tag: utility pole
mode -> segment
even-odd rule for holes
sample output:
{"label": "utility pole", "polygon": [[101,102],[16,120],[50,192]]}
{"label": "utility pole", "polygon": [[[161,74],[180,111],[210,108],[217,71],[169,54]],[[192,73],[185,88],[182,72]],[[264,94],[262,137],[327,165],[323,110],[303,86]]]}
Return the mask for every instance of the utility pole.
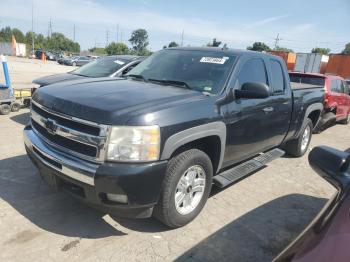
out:
{"label": "utility pole", "polygon": [[52,38],[51,37],[52,33],[52,22],[51,17],[48,24],[48,37]]}
{"label": "utility pole", "polygon": [[34,1],[32,0],[32,22],[31,20],[32,24],[32,55],[34,55],[34,40],[35,42],[34,37],[35,39],[34,30]]}
{"label": "utility pole", "polygon": [[274,48],[275,50],[278,46],[279,42],[280,41],[283,39],[279,38],[279,34],[278,32],[276,39],[275,37],[275,43]]}
{"label": "utility pole", "polygon": [[183,46],[184,34],[184,30],[182,30],[181,37],[181,48]]}
{"label": "utility pole", "polygon": [[109,31],[107,28],[106,33],[106,46],[108,46],[109,42]]}
{"label": "utility pole", "polygon": [[73,32],[73,41],[75,42],[76,28],[75,24],[74,23]]}
{"label": "utility pole", "polygon": [[123,43],[123,32],[121,30],[120,36],[120,40],[121,38],[120,42]]}
{"label": "utility pole", "polygon": [[117,24],[116,34],[117,38],[116,37],[117,42],[116,40],[117,44],[119,41],[119,24]]}

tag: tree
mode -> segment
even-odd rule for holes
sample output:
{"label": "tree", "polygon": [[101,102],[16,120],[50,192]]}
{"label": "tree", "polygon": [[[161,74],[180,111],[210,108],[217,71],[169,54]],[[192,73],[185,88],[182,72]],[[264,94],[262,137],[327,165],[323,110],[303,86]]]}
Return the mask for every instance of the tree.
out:
{"label": "tree", "polygon": [[106,52],[105,48],[94,47],[87,50],[89,51],[89,52],[93,54],[100,55],[106,54]]}
{"label": "tree", "polygon": [[212,42],[213,43],[208,43],[207,46],[210,47],[219,47],[220,46],[222,42],[221,41],[217,41],[217,40],[215,37]]}
{"label": "tree", "polygon": [[134,52],[132,53],[135,53],[139,55],[145,55],[145,53],[149,52],[147,49],[148,44],[149,46],[148,38],[148,34],[146,30],[144,29],[138,29],[134,31],[133,31],[130,39],[129,40],[129,41],[132,45],[132,49]]}
{"label": "tree", "polygon": [[293,50],[285,47],[283,47],[278,46],[272,50],[276,51],[289,52],[295,52]]}
{"label": "tree", "polygon": [[174,41],[173,41],[169,43],[168,47],[170,48],[174,47],[178,47],[180,45]]}
{"label": "tree", "polygon": [[0,42],[11,42],[12,40],[12,31],[10,27],[5,27],[0,30]]}
{"label": "tree", "polygon": [[13,34],[15,38],[17,43],[25,43],[25,39],[26,40],[24,35],[22,31],[16,28],[13,28],[12,31],[12,36]]}
{"label": "tree", "polygon": [[105,49],[106,53],[110,55],[119,55],[128,54],[129,52],[129,48],[123,43],[119,43],[111,42]]}
{"label": "tree", "polygon": [[342,54],[349,55],[350,55],[350,43],[347,43],[344,50],[343,49]]}
{"label": "tree", "polygon": [[45,43],[45,49],[51,50],[70,51],[68,52],[79,53],[80,51],[80,46],[78,43],[71,40],[66,37],[61,33],[59,33],[55,32],[51,34],[51,37],[47,37]]}
{"label": "tree", "polygon": [[257,42],[253,43],[253,46],[251,46],[247,47],[248,50],[257,51],[259,52],[266,51],[264,52],[271,51],[271,48],[266,44],[262,42]]}
{"label": "tree", "polygon": [[327,55],[331,52],[331,49],[327,48],[322,48],[316,47],[312,49],[311,52],[312,53],[316,53],[320,54]]}

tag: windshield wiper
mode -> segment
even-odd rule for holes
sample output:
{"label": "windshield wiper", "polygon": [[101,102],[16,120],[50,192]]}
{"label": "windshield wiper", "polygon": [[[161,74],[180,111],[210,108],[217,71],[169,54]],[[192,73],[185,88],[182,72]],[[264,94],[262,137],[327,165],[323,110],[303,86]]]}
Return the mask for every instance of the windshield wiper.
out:
{"label": "windshield wiper", "polygon": [[190,90],[192,90],[192,89],[187,83],[183,81],[173,80],[167,80],[153,79],[149,79],[149,81],[158,82],[164,84],[172,85],[175,86],[179,86],[184,87]]}
{"label": "windshield wiper", "polygon": [[148,82],[146,78],[142,75],[134,74],[128,74],[130,75],[126,75],[126,77],[132,77],[143,80],[144,82]]}

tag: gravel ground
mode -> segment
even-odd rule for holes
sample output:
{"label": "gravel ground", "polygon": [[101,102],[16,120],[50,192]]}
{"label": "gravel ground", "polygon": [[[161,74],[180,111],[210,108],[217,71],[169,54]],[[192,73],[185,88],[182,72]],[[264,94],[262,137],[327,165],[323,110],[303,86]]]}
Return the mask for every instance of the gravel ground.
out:
{"label": "gravel ground", "polygon": [[[173,260],[184,261],[270,261],[303,230],[321,209],[335,191],[332,187],[312,171],[308,165],[307,156],[298,159],[282,158],[273,162],[266,168],[242,181],[222,190],[214,188],[211,196],[201,214],[190,224],[180,229],[170,230],[154,219],[136,220],[113,218],[108,215],[97,212],[85,206],[63,192],[54,192],[40,179],[35,168],[26,156],[22,139],[22,129],[29,119],[28,109],[23,109],[19,112],[0,117],[0,242],[1,248],[0,261],[169,261]],[[332,146],[343,150],[350,147],[350,137],[349,126],[337,125],[312,138],[311,147],[322,144]],[[60,72],[61,66],[48,63],[44,66],[38,67],[40,72],[12,74],[14,83],[31,83],[30,76],[48,73]],[[66,70],[71,67],[62,67]]]}

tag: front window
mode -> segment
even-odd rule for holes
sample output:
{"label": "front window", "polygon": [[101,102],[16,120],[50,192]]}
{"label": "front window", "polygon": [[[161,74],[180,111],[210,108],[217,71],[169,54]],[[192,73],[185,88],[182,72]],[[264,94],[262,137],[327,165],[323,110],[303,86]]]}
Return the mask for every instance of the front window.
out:
{"label": "front window", "polygon": [[179,50],[173,49],[175,50],[164,50],[157,52],[130,71],[127,75],[130,76],[138,76],[146,81],[162,83],[166,85],[183,86],[193,90],[215,94],[221,90],[227,78],[235,60],[235,56],[226,52],[216,51],[207,51]]}
{"label": "front window", "polygon": [[88,77],[107,77],[111,75],[126,65],[127,61],[122,59],[120,59],[113,57],[109,57],[107,58],[103,58],[95,60],[71,72],[73,74],[80,75]]}

